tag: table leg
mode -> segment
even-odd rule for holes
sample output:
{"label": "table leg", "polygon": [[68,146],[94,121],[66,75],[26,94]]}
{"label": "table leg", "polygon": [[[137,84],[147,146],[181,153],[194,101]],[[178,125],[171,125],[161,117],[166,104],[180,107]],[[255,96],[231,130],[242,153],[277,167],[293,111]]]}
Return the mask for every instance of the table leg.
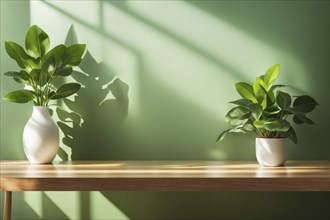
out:
{"label": "table leg", "polygon": [[11,213],[12,197],[12,193],[11,191],[7,191],[6,190],[5,195],[4,209],[3,218],[5,220],[10,220],[11,218]]}

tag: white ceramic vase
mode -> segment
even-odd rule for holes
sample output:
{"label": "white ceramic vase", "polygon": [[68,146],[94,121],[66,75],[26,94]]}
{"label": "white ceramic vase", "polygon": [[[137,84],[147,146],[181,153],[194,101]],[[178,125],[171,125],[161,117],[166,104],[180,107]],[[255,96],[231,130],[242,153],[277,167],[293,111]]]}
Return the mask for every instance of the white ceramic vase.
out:
{"label": "white ceramic vase", "polygon": [[32,163],[51,163],[55,157],[58,151],[59,145],[59,130],[56,124],[49,114],[49,108],[46,106],[34,106],[32,114],[30,118],[25,126],[23,133],[23,144],[25,153],[28,159]]}
{"label": "white ceramic vase", "polygon": [[286,138],[256,138],[256,154],[257,160],[261,166],[271,166],[271,167],[284,165],[288,155],[288,139]]}

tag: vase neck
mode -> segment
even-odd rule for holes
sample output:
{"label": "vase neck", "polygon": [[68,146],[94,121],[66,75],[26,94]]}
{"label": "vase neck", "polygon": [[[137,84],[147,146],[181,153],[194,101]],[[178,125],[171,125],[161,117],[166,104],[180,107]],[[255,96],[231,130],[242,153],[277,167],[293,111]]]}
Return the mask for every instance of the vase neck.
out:
{"label": "vase neck", "polygon": [[48,118],[50,117],[49,112],[49,107],[47,106],[33,106],[33,111],[32,116],[33,118],[37,118],[41,119],[44,118]]}

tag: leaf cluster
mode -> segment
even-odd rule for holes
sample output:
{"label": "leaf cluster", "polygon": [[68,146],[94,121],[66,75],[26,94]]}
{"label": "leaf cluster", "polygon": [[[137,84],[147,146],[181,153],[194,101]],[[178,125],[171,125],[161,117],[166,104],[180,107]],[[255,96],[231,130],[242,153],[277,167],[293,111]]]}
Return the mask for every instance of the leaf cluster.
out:
{"label": "leaf cluster", "polygon": [[292,125],[288,120],[288,116],[292,116],[294,124],[315,124],[311,119],[307,117],[307,113],[311,113],[318,104],[313,98],[307,95],[297,96],[293,96],[278,89],[286,86],[273,84],[277,78],[280,70],[280,64],[274,64],[268,69],[264,75],[257,77],[253,84],[242,82],[235,83],[236,90],[242,98],[229,102],[235,105],[227,114],[225,117],[226,121],[233,127],[224,131],[218,136],[217,141],[221,141],[228,133],[236,133],[252,131],[256,133],[258,137],[271,138],[279,138],[286,137],[295,143],[298,142],[296,133]]}
{"label": "leaf cluster", "polygon": [[73,71],[73,67],[77,66],[80,64],[86,45],[82,44],[74,44],[67,47],[61,43],[49,51],[50,41],[49,37],[38,25],[34,25],[29,28],[25,38],[25,49],[17,43],[9,41],[5,41],[5,48],[8,55],[15,60],[18,65],[21,69],[20,71],[9,71],[5,73],[6,76],[11,77],[18,83],[26,85],[28,86],[24,88],[32,88],[13,91],[4,96],[4,99],[11,102],[22,103],[32,102],[37,106],[47,106],[50,100],[65,98],[77,92],[81,86],[79,83],[67,83],[57,88],[53,85],[57,78],[69,76]]}

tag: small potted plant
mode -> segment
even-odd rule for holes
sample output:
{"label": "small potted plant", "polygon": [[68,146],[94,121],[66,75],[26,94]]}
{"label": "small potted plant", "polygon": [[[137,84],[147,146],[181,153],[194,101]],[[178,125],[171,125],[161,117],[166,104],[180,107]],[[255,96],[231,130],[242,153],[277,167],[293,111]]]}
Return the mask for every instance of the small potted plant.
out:
{"label": "small potted plant", "polygon": [[25,154],[31,163],[50,163],[55,157],[57,153],[59,145],[59,131],[57,126],[49,114],[49,110],[48,106],[50,101],[67,97],[75,93],[80,89],[81,85],[77,83],[67,83],[57,88],[54,83],[60,78],[68,76],[72,73],[74,66],[78,66],[85,50],[86,45],[80,44],[74,44],[68,47],[62,44],[58,45],[49,51],[50,41],[49,36],[39,27],[33,24],[29,29],[26,35],[25,42],[25,50],[18,44],[14,42],[6,41],[5,46],[6,51],[9,56],[16,61],[20,69],[19,71],[8,71],[4,75],[11,77],[17,82],[25,85],[24,89],[11,92],[4,96],[4,99],[11,102],[22,103],[32,102],[34,105],[32,114],[25,127],[23,133],[23,142]]}
{"label": "small potted plant", "polygon": [[293,117],[294,124],[315,124],[311,119],[307,117],[307,113],[311,113],[318,104],[313,98],[307,95],[297,96],[292,96],[285,92],[278,90],[285,85],[273,85],[279,73],[280,69],[280,64],[274,64],[268,69],[264,75],[256,78],[253,85],[243,82],[239,82],[235,84],[236,89],[242,98],[229,103],[236,105],[225,116],[226,121],[233,127],[222,132],[217,138],[217,142],[222,140],[227,133],[236,133],[252,131],[256,133],[256,156],[260,165],[265,166],[279,166],[284,164],[287,157],[287,138],[296,144],[298,143],[295,130],[288,118]]}

